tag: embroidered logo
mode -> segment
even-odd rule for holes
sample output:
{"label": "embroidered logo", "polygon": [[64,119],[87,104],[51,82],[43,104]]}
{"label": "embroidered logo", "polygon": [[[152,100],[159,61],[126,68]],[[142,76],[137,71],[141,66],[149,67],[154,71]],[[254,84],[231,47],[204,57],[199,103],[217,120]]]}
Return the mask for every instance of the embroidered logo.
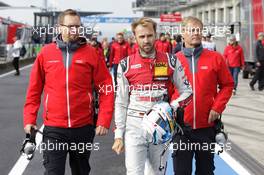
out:
{"label": "embroidered logo", "polygon": [[136,65],[131,65],[131,69],[137,69],[142,67],[142,65],[140,64],[134,64]]}
{"label": "embroidered logo", "polygon": [[84,63],[83,60],[75,60],[75,63],[79,64],[83,64]]}
{"label": "embroidered logo", "polygon": [[50,60],[46,62],[50,63],[57,63],[61,61],[59,60]]}
{"label": "embroidered logo", "polygon": [[208,66],[201,66],[200,69],[205,70],[209,69],[208,68]]}

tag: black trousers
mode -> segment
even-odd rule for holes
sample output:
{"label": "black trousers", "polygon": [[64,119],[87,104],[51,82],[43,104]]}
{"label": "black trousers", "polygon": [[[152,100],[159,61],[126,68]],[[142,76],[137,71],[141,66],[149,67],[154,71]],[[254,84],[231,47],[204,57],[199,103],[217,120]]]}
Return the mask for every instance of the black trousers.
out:
{"label": "black trousers", "polygon": [[112,65],[113,69],[113,73],[114,77],[115,87],[117,86],[117,74],[118,64],[114,64]]}
{"label": "black trousers", "polygon": [[[211,152],[215,152],[214,151],[215,132],[214,128],[203,128],[201,129],[191,130],[190,133],[183,136],[177,135],[173,143],[173,150],[174,150],[172,155],[173,159],[174,173],[176,175],[192,175],[192,163],[193,157],[195,158],[196,168],[195,175],[213,175],[215,167],[214,164],[214,154]],[[208,150],[206,147],[207,144]]]}
{"label": "black trousers", "polygon": [[68,152],[69,154],[69,162],[71,169],[72,175],[89,175],[90,169],[89,160],[93,141],[95,134],[94,126],[88,125],[83,127],[77,128],[59,128],[55,127],[45,126],[43,132],[43,145],[40,146],[44,149],[43,154],[43,164],[45,168],[45,172],[44,175],[64,175],[65,171],[65,165]]}
{"label": "black trousers", "polygon": [[258,80],[258,89],[260,89],[260,90],[264,88],[264,61],[262,61],[260,62],[261,66],[259,67],[257,67],[256,72],[250,83],[251,86],[254,86]]}
{"label": "black trousers", "polygon": [[16,71],[17,74],[19,74],[19,57],[14,57],[12,62],[13,66]]}

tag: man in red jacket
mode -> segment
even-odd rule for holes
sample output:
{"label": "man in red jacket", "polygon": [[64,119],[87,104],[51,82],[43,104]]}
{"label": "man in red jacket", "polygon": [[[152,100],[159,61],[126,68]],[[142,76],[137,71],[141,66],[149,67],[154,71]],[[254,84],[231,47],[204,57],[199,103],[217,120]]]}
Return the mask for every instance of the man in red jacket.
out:
{"label": "man in red jacket", "polygon": [[159,37],[159,41],[158,39],[155,43],[155,46],[156,50],[162,52],[167,53],[171,53],[171,47],[169,42],[167,41],[164,33],[161,33]]}
{"label": "man in red jacket", "polygon": [[[178,135],[174,141],[174,151],[173,155],[174,173],[178,175],[192,175],[192,160],[194,156],[196,160],[196,170],[195,174],[200,175],[213,175],[214,168],[214,150],[209,149],[203,149],[203,144],[209,148],[214,147],[215,135],[214,122],[224,110],[227,103],[232,94],[232,91],[234,83],[230,73],[222,56],[217,52],[202,48],[202,43],[201,45],[203,24],[200,20],[194,17],[186,17],[183,22],[183,31],[184,45],[183,50],[177,53],[176,57],[180,60],[193,89],[193,100],[185,109],[184,122],[191,127],[189,132],[187,132],[182,136]],[[185,146],[186,150],[179,149],[181,145]]]}
{"label": "man in red jacket", "polygon": [[[83,145],[86,147],[92,144],[95,133],[98,135],[103,135],[107,134],[111,121],[113,111],[114,97],[111,77],[102,59],[100,59],[95,49],[88,45],[85,38],[81,38],[78,33],[81,24],[79,15],[75,10],[68,9],[61,13],[58,18],[59,27],[61,34],[57,37],[56,42],[44,46],[35,61],[31,72],[29,86],[27,91],[26,100],[24,108],[24,129],[26,133],[30,133],[31,128],[36,128],[36,121],[41,99],[42,92],[44,92],[43,106],[44,106],[43,118],[44,122],[43,139],[43,143],[47,146],[51,144],[57,149],[45,149],[43,153],[45,171],[45,175],[63,175],[65,170],[65,163],[68,152],[72,174],[85,175],[89,174],[90,170],[89,161],[90,153],[91,149],[78,150],[70,148],[78,148]],[[99,94],[99,112],[96,124],[96,132],[94,129],[94,122],[93,95],[92,97],[93,88],[95,88]]]}
{"label": "man in red jacket", "polygon": [[115,42],[111,45],[110,52],[110,59],[109,57],[110,68],[114,69],[113,70],[115,85],[117,84],[116,80],[117,72],[117,67],[119,63],[122,59],[126,57],[130,54],[129,51],[130,46],[129,45],[124,39],[124,34],[120,32],[116,34],[116,42]]}
{"label": "man in red jacket", "polygon": [[230,71],[232,76],[233,76],[234,82],[235,83],[234,86],[233,93],[235,96],[236,92],[238,83],[238,77],[240,70],[244,68],[244,55],[242,47],[240,46],[236,40],[236,39],[235,35],[231,35],[229,38],[228,47],[227,45],[225,49],[223,55],[225,59]]}

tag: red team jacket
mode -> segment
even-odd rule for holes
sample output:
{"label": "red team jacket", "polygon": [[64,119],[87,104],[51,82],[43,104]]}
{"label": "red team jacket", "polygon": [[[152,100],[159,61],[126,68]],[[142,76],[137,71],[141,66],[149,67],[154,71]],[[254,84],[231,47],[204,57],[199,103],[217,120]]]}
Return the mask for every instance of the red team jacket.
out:
{"label": "red team jacket", "polygon": [[123,42],[122,44],[117,43],[119,42],[114,42],[111,46],[109,62],[110,63],[110,67],[112,67],[112,64],[117,64],[121,61],[120,60],[126,57],[130,54],[129,51],[130,46],[129,45],[127,42]]}
{"label": "red team jacket", "polygon": [[[88,124],[93,124],[93,98],[92,93],[93,89],[92,84],[94,84],[94,87],[99,90],[99,111],[97,125],[100,125],[109,128],[110,126],[113,110],[114,99],[113,90],[111,92],[112,81],[111,77],[102,59],[100,59],[94,48],[86,44],[82,46],[73,53],[71,64],[68,69],[64,66],[63,55],[61,50],[57,47],[56,43],[52,43],[43,47],[40,53],[35,60],[31,73],[24,109],[24,125],[29,124],[36,124],[37,113],[40,105],[42,92],[44,89],[43,100],[44,110],[43,115],[44,121],[44,125],[49,126],[65,128],[73,127],[72,128],[84,126]],[[107,86],[109,88],[109,92],[104,90]]]}
{"label": "red team jacket", "polygon": [[244,62],[244,56],[242,47],[238,45],[237,46],[233,46],[229,45],[225,48],[223,55],[225,59],[228,66],[231,67],[243,67],[245,63]]}
{"label": "red team jacket", "polygon": [[157,51],[163,52],[165,53],[168,52],[166,53],[171,53],[171,47],[169,42],[165,41],[163,42],[159,40],[158,39],[155,43],[155,47]]}
{"label": "red team jacket", "polygon": [[[231,75],[222,56],[219,53],[205,49],[203,49],[200,56],[195,64],[196,64],[196,70],[194,74],[192,72],[192,66],[191,61],[186,58],[182,51],[177,53],[176,56],[181,62],[187,77],[191,84],[193,89],[193,99],[190,104],[186,107],[184,117],[184,121],[190,125],[194,129],[210,127],[214,125],[213,123],[208,124],[208,119],[210,110],[212,109],[219,113],[222,113],[232,93],[234,83]],[[193,75],[195,79],[195,84],[194,86]],[[217,90],[219,86],[219,91]]]}

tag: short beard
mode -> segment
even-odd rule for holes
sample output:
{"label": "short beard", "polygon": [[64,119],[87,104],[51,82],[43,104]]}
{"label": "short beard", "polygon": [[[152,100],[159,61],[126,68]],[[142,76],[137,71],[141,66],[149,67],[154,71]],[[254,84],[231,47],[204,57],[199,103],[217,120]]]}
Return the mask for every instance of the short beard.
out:
{"label": "short beard", "polygon": [[78,40],[79,36],[74,36],[76,37],[69,37],[69,42],[74,42]]}
{"label": "short beard", "polygon": [[139,51],[140,55],[145,58],[153,58],[151,57],[155,58],[156,53],[155,55],[156,52],[155,51],[155,48],[153,45],[153,48],[147,53],[142,49],[140,47]]}

